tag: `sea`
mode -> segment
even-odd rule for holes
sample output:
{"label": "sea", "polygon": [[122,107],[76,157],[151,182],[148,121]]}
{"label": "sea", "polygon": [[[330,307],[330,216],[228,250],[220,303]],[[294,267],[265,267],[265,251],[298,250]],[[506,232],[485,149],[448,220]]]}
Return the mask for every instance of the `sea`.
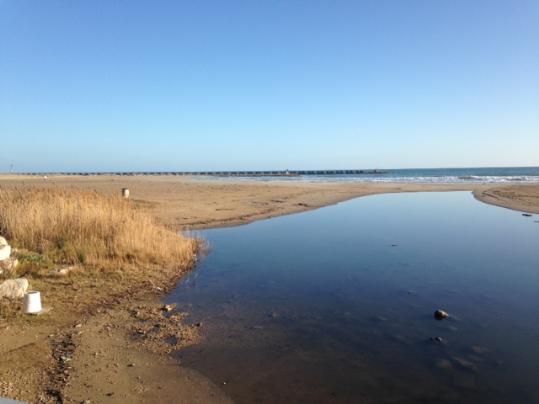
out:
{"label": "sea", "polygon": [[[333,181],[342,182],[403,182],[426,183],[539,183],[539,167],[485,167],[483,168],[421,168],[399,169],[376,169],[377,174],[371,173],[376,170],[365,169],[366,174],[336,174],[284,176],[233,176],[237,178],[262,181],[296,181],[319,182]],[[230,177],[220,177],[225,179]]]}

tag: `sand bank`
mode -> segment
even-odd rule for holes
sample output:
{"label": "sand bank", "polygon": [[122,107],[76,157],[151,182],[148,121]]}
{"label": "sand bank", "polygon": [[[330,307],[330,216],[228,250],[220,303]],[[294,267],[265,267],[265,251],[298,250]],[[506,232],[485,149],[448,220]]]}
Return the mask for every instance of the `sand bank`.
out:
{"label": "sand bank", "polygon": [[519,211],[531,213],[539,213],[539,184],[535,185],[510,185],[495,187],[489,187],[485,189],[480,189],[474,190],[474,196],[481,201],[486,203]]}

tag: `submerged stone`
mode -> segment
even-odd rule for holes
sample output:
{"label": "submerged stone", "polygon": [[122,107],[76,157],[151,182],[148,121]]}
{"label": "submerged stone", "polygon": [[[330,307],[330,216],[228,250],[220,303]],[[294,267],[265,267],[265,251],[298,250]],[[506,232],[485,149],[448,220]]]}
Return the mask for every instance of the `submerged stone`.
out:
{"label": "submerged stone", "polygon": [[453,367],[450,361],[446,359],[438,359],[436,362],[436,366],[441,369],[448,370],[452,369]]}
{"label": "submerged stone", "polygon": [[470,349],[473,353],[478,354],[484,354],[489,352],[489,349],[485,347],[481,346],[473,345]]}
{"label": "submerged stone", "polygon": [[477,371],[477,365],[470,361],[466,359],[460,357],[456,357],[456,356],[452,358],[454,362],[458,364],[461,367],[467,370],[472,371]]}

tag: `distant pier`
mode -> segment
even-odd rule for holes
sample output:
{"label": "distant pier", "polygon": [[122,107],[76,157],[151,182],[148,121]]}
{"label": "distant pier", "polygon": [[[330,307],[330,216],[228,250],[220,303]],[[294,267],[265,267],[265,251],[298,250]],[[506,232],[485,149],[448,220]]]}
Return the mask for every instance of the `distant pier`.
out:
{"label": "distant pier", "polygon": [[380,175],[388,173],[379,169],[372,170],[354,169],[344,170],[340,170],[281,170],[259,171],[159,171],[155,172],[151,171],[133,172],[129,171],[121,172],[36,172],[16,173],[20,175],[51,176],[57,175],[62,176],[101,176],[106,175],[129,176],[202,176],[225,177],[285,177],[308,176],[331,176],[354,175]]}

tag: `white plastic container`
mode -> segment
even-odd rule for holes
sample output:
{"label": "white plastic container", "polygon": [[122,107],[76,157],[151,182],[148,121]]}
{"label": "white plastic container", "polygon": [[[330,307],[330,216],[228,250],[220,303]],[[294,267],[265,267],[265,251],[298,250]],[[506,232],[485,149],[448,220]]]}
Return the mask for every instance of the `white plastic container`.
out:
{"label": "white plastic container", "polygon": [[32,291],[25,293],[23,303],[23,309],[24,313],[31,314],[36,314],[42,311],[40,292],[36,291]]}
{"label": "white plastic container", "polygon": [[129,189],[127,188],[122,188],[122,197],[126,199],[128,199],[130,194]]}

